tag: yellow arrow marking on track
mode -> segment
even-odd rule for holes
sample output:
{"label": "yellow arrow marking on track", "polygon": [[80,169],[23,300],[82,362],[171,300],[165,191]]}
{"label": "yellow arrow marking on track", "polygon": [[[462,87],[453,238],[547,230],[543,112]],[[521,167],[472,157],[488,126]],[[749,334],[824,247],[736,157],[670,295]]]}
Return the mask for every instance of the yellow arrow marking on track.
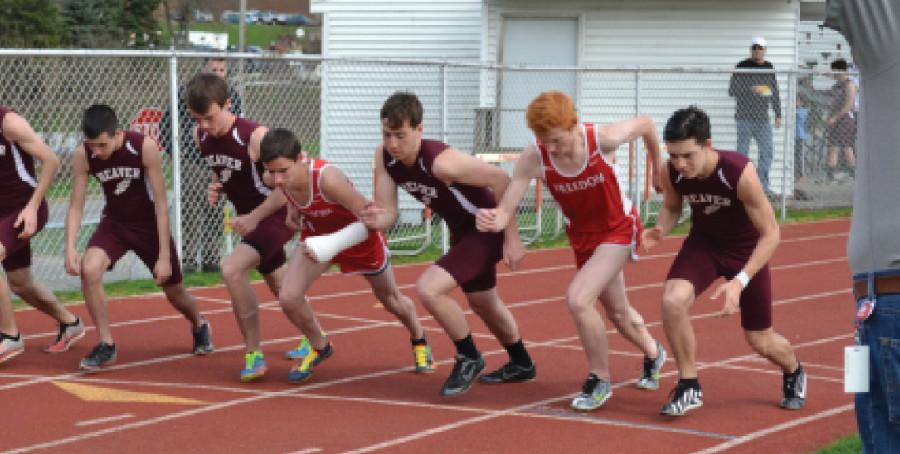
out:
{"label": "yellow arrow marking on track", "polygon": [[52,381],[53,384],[63,390],[72,394],[85,401],[123,402],[140,403],[174,404],[193,405],[202,405],[208,403],[203,401],[194,399],[151,393],[129,391],[91,385],[76,383]]}

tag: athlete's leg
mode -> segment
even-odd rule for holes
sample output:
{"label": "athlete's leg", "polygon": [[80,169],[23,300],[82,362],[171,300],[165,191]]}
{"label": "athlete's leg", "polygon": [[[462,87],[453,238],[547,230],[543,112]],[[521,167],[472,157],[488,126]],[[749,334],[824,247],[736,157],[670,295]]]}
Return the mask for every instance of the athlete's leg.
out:
{"label": "athlete's leg", "polygon": [[280,287],[278,299],[283,311],[288,318],[307,338],[314,349],[321,350],[327,346],[327,340],[324,333],[306,296],[306,292],[315,280],[328,269],[330,263],[318,263],[309,259],[302,251],[302,244],[294,252],[282,274],[286,274],[289,278],[284,280]]}
{"label": "athlete's leg", "polygon": [[623,273],[620,271],[609,283],[600,295],[600,299],[606,309],[607,315],[622,335],[630,342],[637,347],[649,358],[655,358],[658,354],[657,342],[650,334],[640,313],[629,304],[626,292]]}
{"label": "athlete's leg", "polygon": [[76,321],[77,317],[60,304],[54,293],[45,286],[33,280],[31,268],[27,267],[9,271],[6,272],[11,291],[19,296],[28,304],[53,318],[61,324],[70,324]]}
{"label": "athlete's leg", "polygon": [[366,275],[365,277],[371,286],[376,297],[382,304],[387,311],[395,316],[409,331],[412,339],[416,340],[424,338],[424,331],[417,317],[415,305],[411,299],[405,295],[401,293],[397,285],[393,271],[389,264],[383,271],[375,275]]}
{"label": "athlete's leg", "polygon": [[102,280],[103,275],[111,264],[111,260],[106,251],[98,247],[89,247],[82,258],[81,269],[82,290],[85,301],[101,342],[108,344],[114,344],[109,323],[107,301]]}
{"label": "athlete's leg", "polygon": [[[14,337],[18,335],[18,330],[15,323],[14,312],[10,295],[9,285],[6,279],[0,279],[0,332]],[[0,243],[0,261],[4,260],[7,255],[6,249],[2,243]]]}
{"label": "athlete's leg", "polygon": [[260,254],[251,246],[245,243],[239,243],[235,248],[232,253],[223,259],[221,267],[223,279],[231,297],[232,306],[235,317],[244,338],[247,351],[261,351],[258,307],[256,295],[249,281],[249,272],[260,263]]}
{"label": "athlete's leg", "polygon": [[462,309],[456,301],[449,295],[450,291],[457,287],[457,281],[445,269],[437,265],[432,265],[420,276],[416,283],[417,296],[424,306],[435,318],[452,340],[457,341],[469,336],[469,326]]}
{"label": "athlete's leg", "polygon": [[171,305],[183,315],[191,324],[193,330],[199,329],[202,319],[197,306],[196,298],[187,291],[182,282],[179,281],[178,283],[162,286],[163,291]]}
{"label": "athlete's leg", "polygon": [[668,279],[665,284],[663,293],[662,308],[663,323],[667,338],[674,354],[679,372],[680,378],[696,378],[698,374],[695,357],[696,349],[696,342],[689,315],[689,310],[695,299],[694,287],[691,282],[683,279]]}
{"label": "athlete's leg", "polygon": [[788,341],[784,337],[777,333],[771,328],[761,330],[744,330],[745,339],[753,350],[770,361],[782,368],[784,373],[791,373],[797,370],[799,363],[793,349]]}
{"label": "athlete's leg", "polygon": [[506,346],[518,342],[521,338],[518,332],[517,324],[512,314],[506,305],[502,301],[497,293],[496,288],[491,288],[487,290],[465,293],[467,299],[472,309],[485,323],[489,329],[502,345]]}

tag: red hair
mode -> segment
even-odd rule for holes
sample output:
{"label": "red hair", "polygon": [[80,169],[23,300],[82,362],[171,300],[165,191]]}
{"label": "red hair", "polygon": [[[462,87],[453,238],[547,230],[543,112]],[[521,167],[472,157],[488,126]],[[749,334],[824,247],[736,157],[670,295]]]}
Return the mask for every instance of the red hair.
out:
{"label": "red hair", "polygon": [[564,130],[568,130],[575,126],[577,122],[577,113],[572,99],[567,95],[559,91],[547,91],[542,93],[530,103],[527,109],[526,116],[528,127],[537,135],[542,135],[554,128],[559,128]]}

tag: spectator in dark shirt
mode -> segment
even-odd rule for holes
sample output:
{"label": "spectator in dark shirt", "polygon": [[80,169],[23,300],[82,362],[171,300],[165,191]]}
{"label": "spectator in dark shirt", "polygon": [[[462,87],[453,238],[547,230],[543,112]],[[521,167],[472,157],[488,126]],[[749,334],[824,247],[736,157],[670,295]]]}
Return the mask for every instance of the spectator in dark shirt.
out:
{"label": "spectator in dark shirt", "polygon": [[754,37],[751,44],[751,57],[739,62],[735,67],[740,70],[771,70],[771,73],[754,73],[744,72],[732,74],[728,94],[735,98],[736,105],[735,114],[737,133],[737,150],[744,155],[749,155],[751,137],[756,141],[759,154],[757,169],[759,179],[765,191],[769,194],[769,170],[772,162],[773,148],[772,128],[769,120],[768,111],[770,104],[775,112],[775,128],[781,128],[782,116],[779,91],[773,65],[765,59],[767,44],[763,37]]}

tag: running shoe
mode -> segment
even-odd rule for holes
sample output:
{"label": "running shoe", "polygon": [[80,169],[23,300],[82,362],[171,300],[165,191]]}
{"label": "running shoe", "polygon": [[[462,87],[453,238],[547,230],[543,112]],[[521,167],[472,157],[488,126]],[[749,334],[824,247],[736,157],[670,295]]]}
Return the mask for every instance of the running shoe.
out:
{"label": "running shoe", "polygon": [[0,363],[4,362],[24,352],[24,342],[20,333],[14,337],[4,333],[0,332]]}
{"label": "running shoe", "polygon": [[492,372],[480,376],[479,381],[483,383],[494,384],[509,383],[526,382],[533,381],[536,376],[536,367],[534,363],[527,367],[518,364],[514,362],[510,361],[498,369]]}
{"label": "running shoe", "polygon": [[670,393],[671,400],[660,409],[660,414],[668,416],[681,416],[689,411],[703,406],[702,397],[702,391],[698,384],[696,388],[680,380],[674,389]]}
{"label": "running shoe", "polygon": [[301,360],[310,353],[311,347],[309,342],[306,336],[302,336],[298,345],[295,349],[284,352],[283,358],[287,360]]}
{"label": "running shoe", "polygon": [[482,356],[473,359],[457,353],[455,360],[456,360],[453,370],[445,382],[440,392],[441,396],[453,396],[461,394],[467,391],[471,386],[475,379],[485,366],[485,362]]}
{"label": "running shoe", "polygon": [[259,380],[265,376],[267,368],[263,353],[259,351],[252,351],[245,354],[245,368],[240,373],[240,379],[244,382],[249,382]]}
{"label": "running shoe", "polygon": [[80,365],[80,369],[89,372],[97,372],[103,367],[108,366],[115,363],[117,355],[115,345],[102,342],[100,342],[88,355],[81,360]]}
{"label": "running shoe", "polygon": [[433,373],[437,369],[433,359],[430,346],[427,344],[412,345],[415,365],[415,372],[421,374]]}
{"label": "running shoe", "polygon": [[214,346],[211,337],[211,326],[208,320],[202,317],[200,325],[197,330],[192,330],[193,344],[193,354],[202,356],[207,355],[213,352]]}
{"label": "running shoe", "polygon": [[296,367],[292,368],[288,375],[288,379],[293,383],[300,383],[308,379],[312,374],[313,367],[316,366],[332,355],[334,350],[331,343],[329,341],[325,348],[321,350],[311,349],[311,352],[302,359]]}
{"label": "running shoe", "polygon": [[663,346],[657,341],[658,356],[654,359],[644,356],[642,376],[636,382],[636,388],[647,390],[657,390],[659,387],[660,372],[667,358],[667,353]]}
{"label": "running shoe", "polygon": [[578,411],[590,411],[595,410],[602,406],[611,397],[613,393],[610,381],[600,378],[595,374],[591,372],[583,385],[581,392],[571,401],[571,408]]}
{"label": "running shoe", "polygon": [[780,404],[780,408],[791,410],[799,410],[805,406],[805,401],[807,380],[807,376],[803,367],[798,364],[798,368],[793,374],[783,374],[783,398]]}

